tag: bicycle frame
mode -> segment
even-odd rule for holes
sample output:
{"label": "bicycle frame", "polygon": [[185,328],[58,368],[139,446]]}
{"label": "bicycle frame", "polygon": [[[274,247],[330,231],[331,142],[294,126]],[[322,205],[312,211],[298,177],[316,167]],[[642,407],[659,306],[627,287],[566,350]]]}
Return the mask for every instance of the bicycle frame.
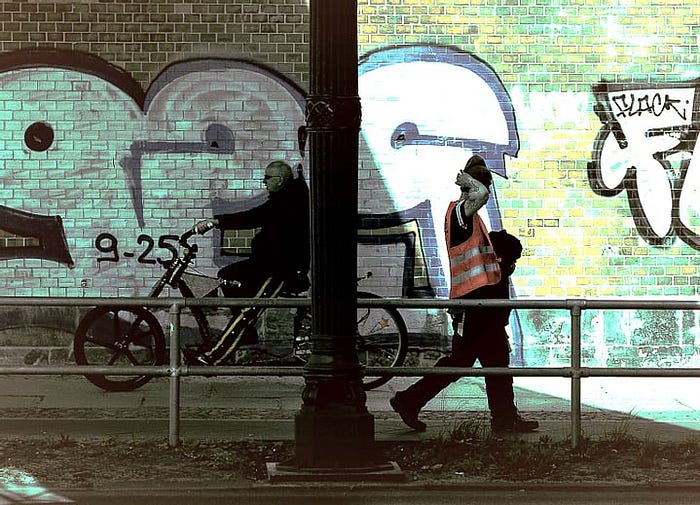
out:
{"label": "bicycle frame", "polygon": [[[159,297],[167,286],[177,289],[181,293],[183,297],[195,297],[190,287],[182,280],[182,276],[197,257],[198,248],[197,244],[191,244],[187,241],[195,232],[191,230],[180,236],[179,243],[183,248],[184,252],[176,257],[172,260],[163,264],[165,269],[162,275],[154,284],[149,293],[148,297]],[[197,322],[200,335],[202,342],[209,342],[212,338],[212,334],[208,319],[204,313],[203,309],[198,307],[191,307],[190,309]]]}
{"label": "bicycle frame", "polygon": [[177,288],[182,275],[196,257],[197,253],[197,244],[187,244],[185,241],[185,253],[181,256],[179,255],[171,261],[165,263],[166,268],[163,274],[153,286],[148,296],[151,297],[159,297],[167,285]]}
{"label": "bicycle frame", "polygon": [[[162,324],[152,312],[143,307],[105,307],[92,308],[80,322],[74,338],[74,353],[77,363],[83,365],[105,364],[113,365],[126,360],[134,365],[162,364],[165,359],[167,341]],[[371,366],[400,366],[405,360],[407,349],[407,333],[405,324],[400,314],[394,308],[370,309],[358,310],[357,333],[357,351],[362,363]],[[152,287],[148,296],[157,298],[169,286],[179,291],[183,297],[195,297],[193,290],[187,283],[185,276],[188,268],[197,257],[197,244],[191,244],[187,241],[195,232],[191,230],[180,236],[179,243],[183,249],[175,258],[162,264],[165,270]],[[237,335],[225,357],[235,362],[235,351],[239,349],[244,333],[256,324],[267,307],[253,304],[230,318],[223,330],[227,335]],[[302,307],[295,312],[293,324],[292,352],[290,356],[305,362],[311,352],[311,322],[308,307]],[[148,382],[153,376],[143,375],[130,376],[86,375],[86,378],[101,388],[112,391],[131,391]],[[191,306],[187,308],[195,321],[202,344],[207,345],[213,342],[211,325],[202,307]],[[264,297],[295,296],[296,291],[289,293],[282,290],[282,284],[275,283],[273,289],[259,294]],[[365,389],[372,389],[391,380],[389,375],[363,381]],[[358,293],[363,298],[378,297],[370,293]],[[226,282],[219,279],[211,284],[219,286]],[[371,276],[369,272],[358,280]],[[214,277],[202,275],[210,280]]]}

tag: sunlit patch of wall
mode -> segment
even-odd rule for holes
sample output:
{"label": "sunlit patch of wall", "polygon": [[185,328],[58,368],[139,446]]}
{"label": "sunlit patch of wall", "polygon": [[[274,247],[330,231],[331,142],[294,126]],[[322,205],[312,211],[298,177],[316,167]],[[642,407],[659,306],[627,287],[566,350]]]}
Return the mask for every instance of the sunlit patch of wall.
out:
{"label": "sunlit patch of wall", "polygon": [[[497,73],[512,101],[521,146],[516,157],[507,159],[508,180],[497,179],[498,202],[503,228],[516,232],[526,247],[513,279],[517,297],[622,297],[697,296],[700,282],[696,243],[691,237],[697,233],[697,176],[694,168],[698,105],[693,95],[681,97],[690,114],[670,125],[673,108],[663,109],[666,88],[695,87],[695,79],[700,75],[697,22],[700,8],[695,1],[586,3],[561,0],[542,3],[526,0],[508,4],[450,1],[402,2],[360,1],[360,54],[366,54],[389,45],[424,44],[450,46],[480,58]],[[584,355],[588,362],[603,365],[666,363],[683,366],[697,362],[697,317],[692,311],[664,316],[658,311],[633,311],[636,330],[629,330],[629,314],[607,310],[602,314],[585,313]],[[640,176],[626,165],[614,171],[614,135],[602,146],[612,121],[600,114],[599,105],[610,101],[595,92],[608,82],[618,94],[644,91],[651,101],[658,90],[664,115],[653,108],[623,122],[631,141],[623,157],[657,169],[646,173],[641,196],[635,195],[629,179]],[[527,363],[558,363],[570,353],[568,314],[546,311],[520,311],[523,332],[523,355]],[[601,192],[614,174],[624,176],[617,191]],[[423,76],[427,93],[435,93],[430,74]],[[639,339],[640,335],[664,334],[662,339]],[[481,118],[467,117],[464,121],[477,121]],[[675,324],[662,323],[668,316]]]}

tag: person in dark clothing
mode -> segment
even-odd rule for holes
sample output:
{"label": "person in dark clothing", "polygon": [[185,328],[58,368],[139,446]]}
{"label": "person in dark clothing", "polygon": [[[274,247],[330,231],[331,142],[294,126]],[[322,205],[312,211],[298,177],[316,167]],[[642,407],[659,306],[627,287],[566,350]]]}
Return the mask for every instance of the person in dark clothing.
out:
{"label": "person in dark clothing", "polygon": [[[212,218],[200,221],[195,226],[196,231],[202,234],[215,227],[222,229],[260,229],[251,241],[251,257],[221,268],[218,277],[229,282],[222,286],[222,291],[226,297],[249,298],[263,296],[276,296],[281,290],[303,291],[309,287],[308,274],[310,263],[310,234],[309,189],[301,173],[295,178],[290,166],[282,161],[274,161],[266,167],[263,181],[270,196],[261,206],[235,213],[216,215]],[[235,329],[246,325],[231,325],[211,349],[202,349],[187,356],[189,362],[204,364],[218,364],[226,360],[235,345],[255,343],[256,337],[254,329],[250,327],[243,336]],[[250,317],[246,309],[232,308],[234,321],[237,314],[241,318]]]}
{"label": "person in dark clothing", "polygon": [[241,287],[226,287],[223,293],[229,296],[243,296],[239,293],[254,294],[263,281],[270,275],[284,279],[291,278],[298,272],[308,273],[310,252],[309,239],[309,194],[307,185],[301,176],[294,178],[291,167],[284,162],[274,161],[267,166],[263,180],[269,194],[268,200],[259,206],[248,210],[231,214],[216,215],[213,219],[199,222],[197,226],[198,233],[214,227],[222,229],[260,229],[251,241],[251,254],[248,259],[226,266],[219,271],[219,278],[241,282]]}
{"label": "person in dark clothing", "polygon": [[[448,251],[456,250],[451,259],[453,266],[461,261],[473,261],[477,251],[484,255],[483,259],[471,264],[463,271],[453,270],[451,298],[485,299],[490,298],[509,299],[510,277],[522,252],[522,245],[518,239],[504,231],[488,233],[488,239],[474,241],[475,234],[485,234],[485,229],[475,213],[487,202],[491,176],[481,157],[473,156],[458,175],[456,182],[462,192],[461,199],[449,208],[446,218],[446,235]],[[451,354],[438,360],[434,366],[471,367],[478,359],[483,367],[508,367],[510,348],[506,329],[511,310],[507,308],[470,307],[464,310],[452,312],[454,332]],[[538,428],[538,422],[523,419],[518,413],[514,400],[512,376],[489,375],[485,377],[487,395],[492,418],[491,425],[493,432],[529,432]],[[422,378],[404,391],[397,392],[389,403],[407,425],[418,431],[426,430],[426,424],[418,419],[418,414],[425,404],[451,383],[458,380],[459,376],[431,375]],[[497,275],[491,275],[494,266],[491,259],[499,258]],[[462,335],[457,329],[463,320]],[[460,290],[454,293],[458,282]]]}
{"label": "person in dark clothing", "polygon": [[[452,345],[452,353],[438,360],[434,366],[453,367],[472,367],[478,358],[483,367],[509,367],[510,347],[506,330],[511,309],[496,307],[469,307],[452,315],[458,324],[463,321],[462,334],[455,332]],[[538,422],[521,418],[515,405],[512,375],[486,375],[485,380],[486,390],[491,418],[491,428],[494,433],[511,432],[530,432],[538,429]],[[418,413],[425,404],[451,383],[457,381],[460,376],[440,375],[431,375],[424,377],[405,390],[396,394],[391,401],[392,408],[399,413],[406,424],[418,431],[424,431],[427,427],[418,417]],[[502,278],[498,284],[485,286],[468,294],[463,298],[480,299],[509,299],[509,280],[523,247],[517,238],[503,231],[489,233],[494,249],[501,260]]]}

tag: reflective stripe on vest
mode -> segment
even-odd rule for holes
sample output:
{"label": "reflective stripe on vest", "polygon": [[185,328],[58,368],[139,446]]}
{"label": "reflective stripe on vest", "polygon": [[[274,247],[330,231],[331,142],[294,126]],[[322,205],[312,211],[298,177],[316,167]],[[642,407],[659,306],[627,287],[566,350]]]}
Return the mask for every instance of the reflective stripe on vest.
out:
{"label": "reflective stripe on vest", "polygon": [[450,260],[451,283],[450,298],[459,298],[480,287],[488,285],[497,284],[501,278],[501,272],[497,257],[490,241],[484,224],[478,214],[472,215],[472,234],[466,241],[450,248],[450,235],[452,214],[457,202],[450,202],[446,217],[446,234],[448,253]]}

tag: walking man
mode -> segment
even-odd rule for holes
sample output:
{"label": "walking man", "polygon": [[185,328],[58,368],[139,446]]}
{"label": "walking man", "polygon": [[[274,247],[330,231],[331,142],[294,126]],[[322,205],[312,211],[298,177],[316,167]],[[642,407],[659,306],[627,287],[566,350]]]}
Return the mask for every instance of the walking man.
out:
{"label": "walking man", "polygon": [[[490,298],[509,298],[510,277],[522,252],[522,245],[518,239],[504,231],[486,233],[486,229],[477,212],[488,200],[491,175],[481,157],[473,156],[458,175],[455,183],[461,187],[461,199],[450,204],[446,217],[446,237],[451,267],[451,298],[485,299]],[[510,313],[510,308],[471,307],[464,310],[452,312],[454,332],[451,355],[439,359],[434,366],[471,367],[478,358],[483,367],[508,367],[510,347],[506,330]],[[493,433],[529,432],[538,429],[538,422],[523,419],[515,407],[512,376],[488,375],[485,379]],[[396,393],[390,401],[392,407],[407,425],[418,431],[424,431],[427,427],[417,416],[426,403],[451,383],[458,380],[460,376],[431,375],[422,378],[407,389]],[[458,331],[462,322],[462,333]]]}

